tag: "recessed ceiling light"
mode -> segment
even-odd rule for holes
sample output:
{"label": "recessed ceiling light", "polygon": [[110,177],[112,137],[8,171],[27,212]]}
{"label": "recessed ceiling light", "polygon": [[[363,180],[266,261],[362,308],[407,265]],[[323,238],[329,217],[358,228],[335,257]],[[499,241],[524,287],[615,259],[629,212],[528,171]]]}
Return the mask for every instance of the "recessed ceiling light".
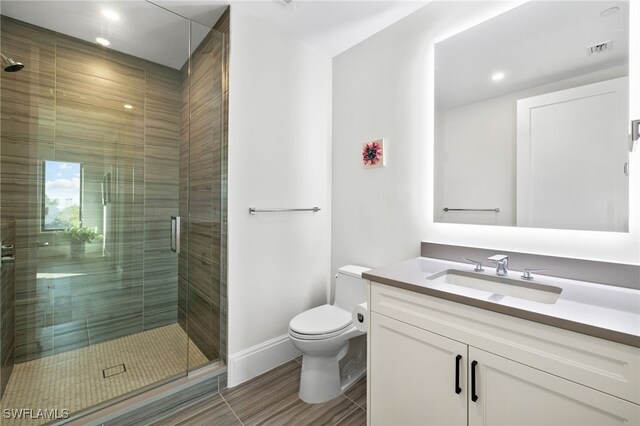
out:
{"label": "recessed ceiling light", "polygon": [[110,44],[110,42],[106,39],[101,37],[97,37],[96,40],[97,43],[103,46],[109,46]]}
{"label": "recessed ceiling light", "polygon": [[118,14],[112,10],[108,9],[103,9],[102,11],[102,15],[107,18],[111,20],[116,21],[120,19]]}
{"label": "recessed ceiling light", "polygon": [[606,9],[600,13],[601,18],[602,17],[605,17],[610,16],[618,12],[621,9],[618,7],[613,7]]}
{"label": "recessed ceiling light", "polygon": [[124,104],[124,108],[129,110],[133,109],[133,106],[130,104]]}
{"label": "recessed ceiling light", "polygon": [[502,80],[505,76],[506,75],[502,72],[497,72],[493,74],[491,78],[493,82],[494,81],[498,81]]}

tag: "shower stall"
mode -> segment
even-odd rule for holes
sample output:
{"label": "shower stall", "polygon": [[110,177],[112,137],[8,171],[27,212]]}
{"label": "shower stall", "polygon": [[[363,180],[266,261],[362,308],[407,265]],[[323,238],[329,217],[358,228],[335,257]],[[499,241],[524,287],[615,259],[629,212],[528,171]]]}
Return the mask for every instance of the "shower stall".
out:
{"label": "shower stall", "polygon": [[2,244],[0,307],[0,387],[2,424],[37,424],[77,416],[204,368],[224,372],[226,358],[226,211],[228,10],[221,10],[213,29],[151,3],[139,0],[108,3],[61,1],[1,1],[0,6],[0,207],[0,237]]}

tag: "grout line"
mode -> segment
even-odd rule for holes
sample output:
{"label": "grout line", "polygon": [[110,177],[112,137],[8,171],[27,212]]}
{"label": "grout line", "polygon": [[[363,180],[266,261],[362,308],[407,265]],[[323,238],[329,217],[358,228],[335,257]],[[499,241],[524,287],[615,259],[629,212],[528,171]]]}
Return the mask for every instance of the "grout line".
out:
{"label": "grout line", "polygon": [[[239,389],[241,388],[248,389],[250,384],[257,380],[259,378],[274,372],[272,371],[281,367],[291,361],[288,361],[284,364],[282,364],[255,377],[245,382],[233,389]],[[289,384],[290,382],[297,381],[299,384],[299,379],[296,380],[293,379],[289,380],[285,380],[280,386],[275,388],[267,395],[265,397],[270,395],[278,391]],[[291,374],[291,372],[287,373],[288,374],[280,373],[273,378],[285,376],[288,378]]]}
{"label": "grout line", "polygon": [[238,420],[240,423],[240,424],[244,426],[244,424],[237,414],[230,405],[221,393],[219,393],[219,394],[225,403],[229,408],[234,415]]}
{"label": "grout line", "polygon": [[356,403],[355,405],[356,405],[354,409],[350,411],[344,416],[337,421],[334,425],[338,425],[349,416],[357,410],[359,409],[359,407]]}
{"label": "grout line", "polygon": [[[343,393],[344,396],[355,404],[366,412],[367,411],[366,407],[364,407],[356,402],[356,401],[347,396],[346,393]],[[363,378],[361,378],[352,385],[347,391],[347,392],[355,387],[362,379]],[[365,394],[366,396],[366,391]],[[366,403],[366,398],[365,401]],[[366,377],[365,375],[364,377]]]}
{"label": "grout line", "polygon": [[345,394],[343,393],[342,395],[344,396],[350,401],[358,407],[366,411],[366,409]]}
{"label": "grout line", "polygon": [[[361,405],[351,398],[346,395],[346,393],[343,393],[344,396],[355,404],[366,412],[367,411],[366,407]],[[365,401],[366,403],[366,400]]]}

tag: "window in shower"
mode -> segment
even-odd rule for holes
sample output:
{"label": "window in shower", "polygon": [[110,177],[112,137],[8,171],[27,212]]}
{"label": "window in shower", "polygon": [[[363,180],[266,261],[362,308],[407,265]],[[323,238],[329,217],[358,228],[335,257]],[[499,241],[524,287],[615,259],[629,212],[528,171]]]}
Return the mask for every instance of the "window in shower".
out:
{"label": "window in shower", "polygon": [[43,190],[42,205],[42,231],[48,231],[62,230],[81,223],[82,169],[81,163],[66,162],[43,160],[43,177],[42,186]]}

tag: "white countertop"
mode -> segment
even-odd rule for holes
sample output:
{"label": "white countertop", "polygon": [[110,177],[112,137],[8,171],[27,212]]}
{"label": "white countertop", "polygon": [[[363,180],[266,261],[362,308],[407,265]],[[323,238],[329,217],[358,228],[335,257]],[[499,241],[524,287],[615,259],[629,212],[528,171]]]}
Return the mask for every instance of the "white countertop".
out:
{"label": "white countertop", "polygon": [[[640,290],[559,278],[534,274],[533,283],[549,285],[562,288],[562,292],[555,304],[540,303],[518,298],[505,296],[497,302],[489,299],[494,293],[430,281],[427,277],[446,269],[454,269],[462,271],[473,272],[474,266],[470,264],[419,257],[388,266],[367,271],[362,276],[370,280],[502,313],[638,347],[640,347]],[[509,271],[507,277],[529,283],[521,279],[522,271]],[[478,274],[495,275],[495,267],[485,267],[485,271]]]}

